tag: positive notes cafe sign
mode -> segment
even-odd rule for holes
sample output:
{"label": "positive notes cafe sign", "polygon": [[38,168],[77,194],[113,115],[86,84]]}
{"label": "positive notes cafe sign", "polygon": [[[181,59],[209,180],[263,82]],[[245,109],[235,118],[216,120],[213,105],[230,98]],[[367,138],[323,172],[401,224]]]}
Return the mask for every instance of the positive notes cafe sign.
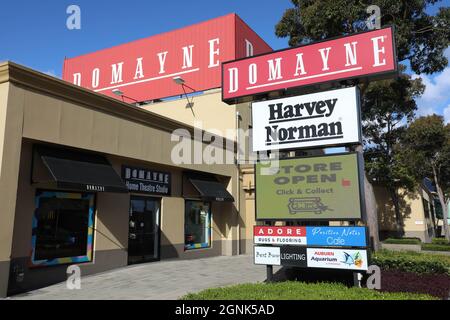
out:
{"label": "positive notes cafe sign", "polygon": [[271,91],[282,90],[295,87],[309,86],[315,84],[360,78],[388,78],[397,72],[397,66],[394,42],[393,27],[381,29],[352,35],[302,46],[229,62],[223,64],[223,100],[229,104],[249,100],[254,96]]}

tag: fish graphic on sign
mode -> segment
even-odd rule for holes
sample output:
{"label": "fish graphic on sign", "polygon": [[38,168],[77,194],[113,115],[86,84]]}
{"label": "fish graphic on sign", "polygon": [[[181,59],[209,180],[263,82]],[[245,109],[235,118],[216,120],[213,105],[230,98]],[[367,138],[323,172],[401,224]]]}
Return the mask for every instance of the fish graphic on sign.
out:
{"label": "fish graphic on sign", "polygon": [[358,252],[353,255],[353,256],[346,252],[344,252],[344,261],[340,261],[350,266],[353,265],[358,266],[356,267],[361,267],[363,262],[362,259],[361,254]]}

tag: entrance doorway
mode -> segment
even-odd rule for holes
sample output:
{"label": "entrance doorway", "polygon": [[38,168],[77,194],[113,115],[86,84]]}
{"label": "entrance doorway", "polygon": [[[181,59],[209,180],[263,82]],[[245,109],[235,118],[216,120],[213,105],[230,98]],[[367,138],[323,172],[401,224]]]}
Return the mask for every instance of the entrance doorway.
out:
{"label": "entrance doorway", "polygon": [[128,263],[133,264],[156,261],[159,260],[160,236],[160,199],[144,197],[131,196],[129,223]]}

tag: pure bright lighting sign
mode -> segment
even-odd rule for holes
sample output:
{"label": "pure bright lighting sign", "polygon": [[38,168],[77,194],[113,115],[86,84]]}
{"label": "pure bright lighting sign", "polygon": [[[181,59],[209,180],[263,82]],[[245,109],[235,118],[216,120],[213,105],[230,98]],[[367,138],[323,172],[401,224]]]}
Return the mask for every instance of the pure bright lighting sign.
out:
{"label": "pure bright lighting sign", "polygon": [[361,220],[361,184],[359,172],[360,164],[359,156],[355,153],[281,160],[279,162],[279,166],[274,168],[272,174],[268,175],[269,168],[264,167],[262,162],[257,163],[255,168],[256,188],[256,212],[257,220]]}
{"label": "pure bright lighting sign", "polygon": [[359,93],[357,87],[347,88],[281,99],[258,102],[252,104],[253,126],[253,151],[259,151],[279,149],[307,148],[332,145],[339,145],[360,143],[361,139],[359,112]]}

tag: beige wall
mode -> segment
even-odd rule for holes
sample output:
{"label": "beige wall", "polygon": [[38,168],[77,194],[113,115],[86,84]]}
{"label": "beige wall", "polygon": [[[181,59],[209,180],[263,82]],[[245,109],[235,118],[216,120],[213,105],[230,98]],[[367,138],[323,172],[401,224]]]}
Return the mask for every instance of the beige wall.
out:
{"label": "beige wall", "polygon": [[[229,139],[237,140],[241,143],[237,146],[242,149],[242,153],[247,157],[249,148],[249,136],[241,133],[237,136],[236,128],[247,131],[251,123],[251,108],[249,103],[245,103],[236,105],[229,105],[222,102],[221,89],[215,89],[189,99],[193,99],[193,106],[192,111],[188,106],[185,96],[175,100],[156,103],[144,106],[143,108],[156,113],[199,128],[212,133],[225,135]],[[230,188],[239,191],[234,194],[238,208],[237,209],[240,215],[237,219],[236,224],[236,230],[231,227],[230,232],[232,238],[238,237],[240,242],[240,249],[241,253],[248,253],[248,242],[252,243],[252,228],[254,224],[254,210],[250,207],[250,212],[247,211],[247,207],[245,203],[245,192],[242,186],[243,179],[242,174],[235,172],[235,175],[230,182]],[[238,111],[239,117],[236,116]]]}
{"label": "beige wall", "polygon": [[[407,193],[402,190],[399,191],[401,202],[401,211],[404,222],[405,237],[418,237],[425,241],[429,241],[430,239],[428,232],[433,226],[431,220],[425,218],[424,210],[422,201],[423,195],[426,193],[421,187],[418,192],[412,193]],[[394,232],[396,229],[395,211],[389,195],[385,188],[378,186],[373,186],[378,208],[379,227],[380,233],[388,234]]]}
{"label": "beige wall", "polygon": [[[188,99],[193,99],[193,105],[192,110],[187,106],[188,102],[184,96],[178,99],[170,101],[166,101],[143,106],[144,109],[196,127],[202,127],[202,129],[207,131],[218,130],[225,133],[227,129],[234,129],[236,126],[236,107],[226,104],[221,101],[221,92],[220,88],[215,90],[208,91],[203,94]],[[234,140],[234,134],[229,137]]]}
{"label": "beige wall", "polygon": [[[146,125],[121,118],[58,99],[28,91],[23,91],[25,98],[24,107],[24,114],[23,137],[46,142],[100,152],[144,161],[179,166],[171,161],[171,150],[178,142],[171,142],[171,133],[150,127]],[[180,167],[219,174],[227,176],[231,176],[236,169],[234,165],[181,164]],[[204,149],[207,144],[202,144]],[[225,154],[230,152],[234,151],[225,151]]]}
{"label": "beige wall", "polygon": [[0,84],[0,297],[5,296],[7,288],[8,277],[12,243],[12,235],[15,212],[19,170],[22,126],[23,93],[6,83]]}

